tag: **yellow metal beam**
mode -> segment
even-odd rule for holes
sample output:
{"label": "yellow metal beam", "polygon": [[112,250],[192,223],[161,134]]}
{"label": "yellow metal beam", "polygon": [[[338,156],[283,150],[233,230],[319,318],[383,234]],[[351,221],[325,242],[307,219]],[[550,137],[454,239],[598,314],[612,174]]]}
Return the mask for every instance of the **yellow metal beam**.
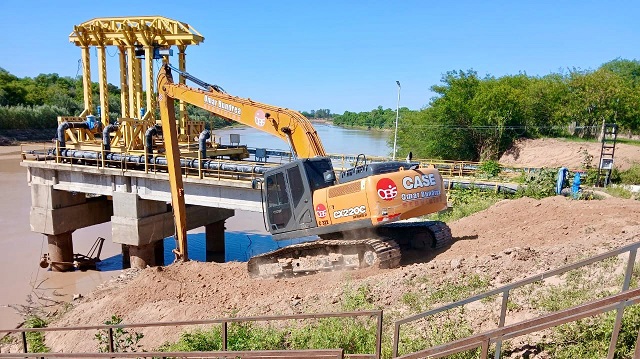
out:
{"label": "yellow metal beam", "polygon": [[150,119],[153,120],[155,119],[155,110],[154,95],[154,82],[153,59],[153,46],[144,46],[145,56],[145,60],[146,74],[145,78],[146,96],[146,109]]}
{"label": "yellow metal beam", "polygon": [[121,97],[121,118],[128,118],[130,110],[129,107],[129,88],[127,78],[127,55],[125,46],[119,45],[118,47],[119,51],[120,75]]}
{"label": "yellow metal beam", "polygon": [[142,61],[138,58],[134,58],[135,60],[135,76],[134,80],[136,104],[135,105],[136,109],[136,113],[134,118],[141,119],[142,116],[140,112],[142,108],[142,76],[141,65]]}
{"label": "yellow metal beam", "polygon": [[[118,45],[123,40],[128,28],[133,29],[136,34],[136,41],[142,45],[143,35],[140,33],[144,30],[151,30],[153,35],[151,41],[159,46],[190,45],[196,45],[204,41],[204,37],[189,24],[164,17],[158,16],[143,16],[139,17],[128,17],[98,18],[90,20],[79,25],[75,28],[85,29],[93,29],[100,28],[105,35],[106,45]],[[69,40],[80,47],[84,40],[77,29],[69,35]],[[91,36],[87,45],[98,45],[97,39]]]}
{"label": "yellow metal beam", "polygon": [[100,95],[101,117],[101,121],[104,127],[105,126],[109,125],[109,111],[107,78],[106,55],[106,48],[103,46],[98,46],[98,62]]}
{"label": "yellow metal beam", "polygon": [[[179,130],[181,135],[187,134],[187,127],[188,117],[186,109],[186,105],[184,101],[179,101]],[[186,72],[186,45],[178,45],[179,52],[178,56],[179,62],[179,68],[182,72]],[[186,84],[186,80],[184,76],[180,75],[179,78],[179,84]]]}
{"label": "yellow metal beam", "polygon": [[135,50],[133,46],[129,45],[126,47],[127,53],[127,78],[129,82],[129,112],[127,117],[132,118],[137,118],[136,105],[136,97],[135,92],[136,88],[135,86],[137,79],[135,72],[136,64],[135,54]]}
{"label": "yellow metal beam", "polygon": [[87,46],[81,46],[82,57],[83,79],[84,108],[90,115],[92,112],[92,87],[90,65],[90,48]]}

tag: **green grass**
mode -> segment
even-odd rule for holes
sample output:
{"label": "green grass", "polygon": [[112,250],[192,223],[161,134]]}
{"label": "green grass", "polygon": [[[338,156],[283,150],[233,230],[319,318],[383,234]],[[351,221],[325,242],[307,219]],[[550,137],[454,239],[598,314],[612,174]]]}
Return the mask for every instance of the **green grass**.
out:
{"label": "green grass", "polygon": [[410,292],[404,293],[401,299],[402,303],[408,306],[413,312],[418,313],[432,308],[438,304],[443,304],[457,301],[487,290],[489,287],[490,282],[489,278],[478,274],[463,275],[454,282],[445,281],[438,286],[431,283],[430,277],[417,277],[416,283],[427,283],[427,289],[423,292]]}
{"label": "green grass", "polygon": [[[28,351],[32,353],[40,353],[49,352],[50,350],[45,344],[45,340],[43,332],[27,332],[26,335]],[[26,328],[43,328],[47,326],[47,322],[43,319],[37,316],[31,316],[26,318],[25,324],[24,324]]]}
{"label": "green grass", "polygon": [[617,142],[629,145],[640,146],[640,140],[631,139],[623,138],[617,138],[616,140]]}
{"label": "green grass", "polygon": [[[234,351],[261,350],[285,350],[341,348],[350,354],[360,354],[373,353],[375,349],[376,326],[374,321],[355,318],[323,318],[303,325],[292,323],[284,327],[263,326],[252,323],[232,323],[228,329],[227,349]],[[213,351],[222,350],[222,337],[220,325],[208,329],[185,332],[176,343],[167,343],[160,347],[159,351]]]}
{"label": "green grass", "polygon": [[[551,342],[542,344],[543,348],[550,353],[551,357],[560,359],[579,358],[589,359],[606,357],[616,314],[615,310],[598,316],[581,320],[556,327],[551,337]],[[635,347],[638,330],[640,330],[640,304],[625,308],[622,325],[616,347],[615,358],[631,358]]]}
{"label": "green grass", "polygon": [[511,198],[511,196],[503,193],[496,193],[492,191],[485,191],[475,187],[467,188],[454,188],[448,191],[448,201],[452,204],[452,208],[446,210],[429,216],[430,219],[446,222],[454,221],[484,210],[490,207],[496,203],[506,198]]}

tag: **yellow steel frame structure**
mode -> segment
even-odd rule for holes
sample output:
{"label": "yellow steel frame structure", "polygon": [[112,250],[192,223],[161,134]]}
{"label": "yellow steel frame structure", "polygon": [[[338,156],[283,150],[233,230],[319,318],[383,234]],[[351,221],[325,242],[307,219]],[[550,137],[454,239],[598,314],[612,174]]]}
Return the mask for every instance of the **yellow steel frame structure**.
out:
{"label": "yellow steel frame structure", "polygon": [[[80,118],[94,113],[91,82],[90,48],[97,47],[99,92],[101,109],[100,119],[104,127],[110,124],[109,113],[106,52],[106,46],[117,46],[120,71],[121,103],[121,129],[114,133],[114,149],[129,150],[140,150],[144,144],[143,136],[146,129],[156,123],[155,114],[157,107],[154,92],[155,80],[153,66],[154,48],[169,48],[177,45],[179,68],[184,71],[186,67],[186,48],[190,45],[197,45],[204,41],[204,37],[189,24],[160,16],[141,16],[137,17],[122,17],[96,18],[75,26],[68,39],[81,49],[83,81],[84,109]],[[188,121],[185,103],[180,103],[180,113],[179,134],[181,139],[192,139],[195,131],[203,131],[204,127],[201,123],[192,123]],[[70,143],[79,147],[86,141],[77,141],[78,137],[67,130],[66,136]],[[136,57],[136,49],[142,49],[144,53],[144,67],[141,59]],[[141,108],[145,108],[145,115],[141,115]],[[180,76],[180,82],[184,83],[185,79]],[[143,84],[146,91],[143,94]]]}

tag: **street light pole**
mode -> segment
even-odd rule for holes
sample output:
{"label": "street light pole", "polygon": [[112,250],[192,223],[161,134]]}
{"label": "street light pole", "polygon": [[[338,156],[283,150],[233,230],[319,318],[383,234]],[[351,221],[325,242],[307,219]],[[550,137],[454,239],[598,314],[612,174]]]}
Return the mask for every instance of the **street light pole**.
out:
{"label": "street light pole", "polygon": [[395,160],[396,154],[397,134],[398,126],[399,112],[400,94],[401,86],[399,81],[396,81],[398,88],[398,99],[397,104],[396,119],[395,123],[394,140],[393,150],[392,159]]}

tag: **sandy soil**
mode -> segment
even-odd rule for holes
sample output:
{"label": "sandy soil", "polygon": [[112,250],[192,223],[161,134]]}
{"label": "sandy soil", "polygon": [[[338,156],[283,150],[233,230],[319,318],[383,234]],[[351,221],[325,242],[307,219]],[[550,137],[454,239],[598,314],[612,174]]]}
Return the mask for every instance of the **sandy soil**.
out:
{"label": "sandy soil", "polygon": [[[508,151],[500,158],[499,162],[505,165],[509,165],[521,167],[567,167],[571,169],[580,169],[585,157],[583,151],[586,150],[593,158],[592,166],[596,166],[600,157],[601,147],[601,143],[595,142],[575,142],[562,139],[544,138],[546,139],[524,139],[519,141]],[[623,170],[627,169],[634,163],[640,163],[640,146],[618,143],[616,145],[614,159],[616,168]]]}
{"label": "sandy soil", "polygon": [[[451,224],[455,241],[451,246],[420,261],[404,263],[402,267],[388,270],[372,269],[344,272],[322,273],[306,277],[286,279],[251,279],[246,272],[244,263],[217,264],[193,262],[124,273],[79,301],[74,308],[51,326],[72,326],[100,324],[115,314],[121,316],[125,323],[206,319],[235,315],[239,316],[340,311],[345,290],[367,285],[371,288],[370,301],[396,318],[409,314],[410,308],[401,300],[404,293],[425,291],[444,282],[456,282],[473,273],[488,277],[492,288],[561,266],[586,255],[601,252],[637,241],[640,234],[640,201],[611,198],[597,201],[577,201],[561,197],[552,197],[540,201],[531,199],[505,200],[486,210]],[[47,336],[47,344],[55,351],[76,351],[95,350],[97,345],[91,333],[55,333]],[[153,348],[167,341],[176,341],[182,328],[144,329],[144,348]],[[470,311],[473,323],[478,327],[495,326],[495,318],[489,320],[484,313]],[[520,313],[508,321],[530,317],[535,313]],[[431,278],[429,284],[412,281],[416,278]]]}

